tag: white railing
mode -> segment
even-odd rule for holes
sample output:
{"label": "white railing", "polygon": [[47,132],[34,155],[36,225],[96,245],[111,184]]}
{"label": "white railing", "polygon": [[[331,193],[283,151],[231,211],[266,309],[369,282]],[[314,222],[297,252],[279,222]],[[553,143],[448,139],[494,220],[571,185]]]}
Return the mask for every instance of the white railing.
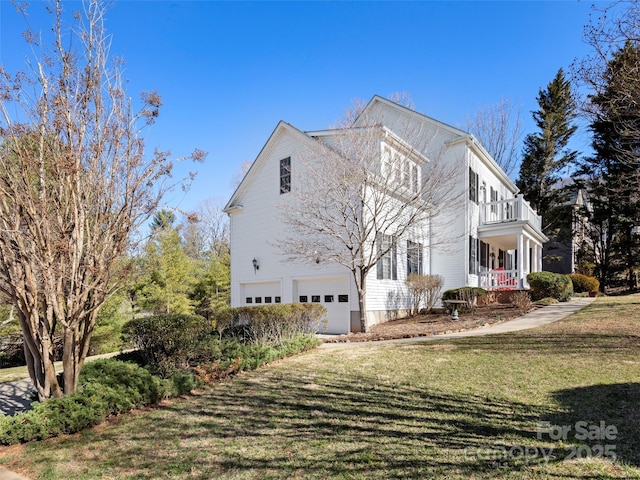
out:
{"label": "white railing", "polygon": [[541,216],[537,214],[527,201],[523,197],[521,193],[514,198],[484,203],[480,204],[480,225],[520,221],[527,221],[535,228],[540,231],[542,226],[542,221]]}
{"label": "white railing", "polygon": [[481,287],[487,290],[517,289],[520,287],[519,282],[518,270],[512,270],[496,269],[483,272],[480,273],[480,287]]}

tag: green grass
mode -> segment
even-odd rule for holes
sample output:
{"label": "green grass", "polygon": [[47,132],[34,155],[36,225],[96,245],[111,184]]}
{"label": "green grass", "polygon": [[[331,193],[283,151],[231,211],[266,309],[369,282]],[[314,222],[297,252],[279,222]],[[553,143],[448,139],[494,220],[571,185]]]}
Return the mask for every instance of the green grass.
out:
{"label": "green grass", "polygon": [[[318,350],[282,361],[217,385],[197,395],[116,420],[81,434],[0,450],[0,463],[33,479],[132,479],[155,478],[196,479],[332,478],[349,479],[443,478],[456,479],[640,478],[640,295],[602,298],[569,319],[537,329],[505,335],[399,345],[354,347],[336,350]],[[576,421],[592,425],[614,426],[618,431],[613,439],[576,440]],[[573,429],[564,439],[555,440],[543,431],[541,422]],[[615,462],[602,458],[605,444],[619,459]],[[568,459],[574,453],[581,456],[590,451],[596,457]],[[540,455],[552,450],[548,463]]]}

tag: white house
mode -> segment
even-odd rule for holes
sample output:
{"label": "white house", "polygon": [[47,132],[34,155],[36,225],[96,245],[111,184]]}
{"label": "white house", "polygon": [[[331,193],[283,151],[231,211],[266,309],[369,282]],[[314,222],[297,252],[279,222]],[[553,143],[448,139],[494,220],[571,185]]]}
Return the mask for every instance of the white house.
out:
{"label": "white house", "polygon": [[[380,243],[393,241],[393,247],[367,275],[366,316],[368,325],[402,314],[411,306],[404,280],[409,272],[443,275],[446,289],[476,285],[488,289],[527,289],[527,273],[542,269],[542,244],[548,240],[541,230],[541,219],[519,193],[514,184],[472,135],[375,95],[356,120],[352,128],[371,127],[371,117],[384,135],[379,142],[380,168],[383,173],[390,150],[406,151],[405,162],[394,173],[405,183],[408,194],[421,180],[433,178],[436,164],[449,166],[455,173],[455,181],[448,188],[453,199],[446,215],[436,221],[419,222],[401,238],[387,239],[383,234],[375,240]],[[327,332],[342,333],[358,330],[360,314],[356,284],[349,268],[331,261],[292,262],[279,244],[288,229],[283,217],[287,203],[296,201],[296,189],[304,185],[305,156],[314,145],[320,144],[335,149],[340,130],[303,132],[284,122],[280,121],[224,209],[230,215],[231,272],[232,306],[256,305],[274,303],[311,302],[323,304],[328,310]],[[446,249],[430,239],[446,238]]]}

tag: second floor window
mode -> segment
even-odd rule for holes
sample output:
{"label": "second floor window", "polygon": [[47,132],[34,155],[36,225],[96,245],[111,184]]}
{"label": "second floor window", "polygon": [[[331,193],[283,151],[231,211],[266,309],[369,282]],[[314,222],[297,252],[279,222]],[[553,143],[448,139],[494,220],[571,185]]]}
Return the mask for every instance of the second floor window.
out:
{"label": "second floor window", "polygon": [[496,214],[498,210],[498,207],[496,203],[494,203],[498,201],[498,191],[496,190],[492,187],[490,187],[490,195],[491,207],[490,209],[492,214]]}
{"label": "second floor window", "polygon": [[478,194],[478,174],[469,166],[469,200],[477,204],[479,199]]}
{"label": "second floor window", "polygon": [[290,192],[291,188],[291,158],[287,156],[287,158],[280,160],[280,194]]}

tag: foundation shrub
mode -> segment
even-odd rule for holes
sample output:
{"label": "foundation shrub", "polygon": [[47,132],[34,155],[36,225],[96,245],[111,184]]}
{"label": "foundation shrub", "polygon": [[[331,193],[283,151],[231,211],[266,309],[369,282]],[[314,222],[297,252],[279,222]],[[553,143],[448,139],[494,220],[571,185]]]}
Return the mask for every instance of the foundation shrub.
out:
{"label": "foundation shrub", "polygon": [[569,276],[550,272],[532,272],[527,275],[527,280],[531,288],[530,293],[532,300],[536,301],[548,297],[554,298],[561,302],[569,301],[573,294],[573,284]]}
{"label": "foundation shrub", "polygon": [[[215,313],[213,321],[216,325],[224,325],[222,332],[226,332],[226,336],[237,340],[242,343],[259,344],[271,344],[280,345],[287,339],[294,338],[300,335],[312,334],[320,330],[322,326],[326,325],[326,310],[323,306],[315,304],[280,304],[270,305],[232,308],[221,310]],[[218,329],[221,339],[223,334]]]}

